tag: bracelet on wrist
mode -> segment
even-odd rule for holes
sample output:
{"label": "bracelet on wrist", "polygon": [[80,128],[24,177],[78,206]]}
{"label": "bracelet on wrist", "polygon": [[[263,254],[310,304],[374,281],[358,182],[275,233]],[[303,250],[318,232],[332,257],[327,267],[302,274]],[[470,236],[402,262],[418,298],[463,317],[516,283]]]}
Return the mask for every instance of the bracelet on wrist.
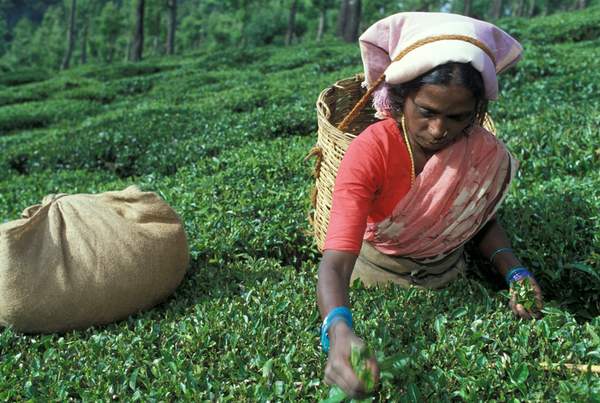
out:
{"label": "bracelet on wrist", "polygon": [[535,281],[535,278],[532,273],[528,271],[528,270],[521,266],[517,266],[517,267],[512,268],[507,274],[505,278],[507,283],[510,289],[512,283],[521,279],[525,277],[529,277]]}
{"label": "bracelet on wrist", "polygon": [[323,350],[328,354],[330,344],[327,333],[329,329],[332,324],[339,321],[343,321],[347,323],[352,330],[353,324],[352,317],[351,313],[349,309],[345,307],[338,307],[329,312],[329,314],[325,318],[321,330],[321,338]]}
{"label": "bracelet on wrist", "polygon": [[491,255],[490,259],[490,263],[493,263],[493,259],[497,253],[504,251],[508,251],[513,252],[512,249],[508,248],[502,248],[497,250]]}

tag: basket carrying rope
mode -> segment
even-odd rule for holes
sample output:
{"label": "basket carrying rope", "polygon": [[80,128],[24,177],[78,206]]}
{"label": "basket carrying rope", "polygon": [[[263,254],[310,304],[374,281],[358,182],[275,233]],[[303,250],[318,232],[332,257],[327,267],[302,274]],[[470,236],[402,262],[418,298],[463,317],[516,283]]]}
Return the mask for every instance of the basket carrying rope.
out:
{"label": "basket carrying rope", "polygon": [[[316,157],[314,173],[316,184],[311,197],[311,201],[314,208],[314,216],[309,218],[313,227],[318,249],[323,251],[332,202],[334,184],[341,161],[348,146],[360,133],[370,125],[381,120],[375,118],[375,109],[366,104],[371,92],[361,86],[365,76],[361,73],[354,77],[341,80],[322,91],[317,100],[318,136],[317,145],[310,152],[305,160]],[[491,118],[487,115],[484,126],[487,130],[496,135],[496,128]],[[343,131],[337,127],[343,123],[348,126]],[[345,119],[352,114],[356,115],[352,119]]]}

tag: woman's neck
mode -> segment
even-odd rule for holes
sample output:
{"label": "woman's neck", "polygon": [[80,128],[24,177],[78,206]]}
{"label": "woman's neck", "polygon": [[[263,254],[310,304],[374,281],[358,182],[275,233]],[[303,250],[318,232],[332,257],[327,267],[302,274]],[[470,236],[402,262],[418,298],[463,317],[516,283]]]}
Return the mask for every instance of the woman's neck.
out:
{"label": "woman's neck", "polygon": [[417,145],[416,147],[412,147],[415,167],[415,175],[417,176],[423,171],[424,167],[429,160],[435,152],[423,150]]}

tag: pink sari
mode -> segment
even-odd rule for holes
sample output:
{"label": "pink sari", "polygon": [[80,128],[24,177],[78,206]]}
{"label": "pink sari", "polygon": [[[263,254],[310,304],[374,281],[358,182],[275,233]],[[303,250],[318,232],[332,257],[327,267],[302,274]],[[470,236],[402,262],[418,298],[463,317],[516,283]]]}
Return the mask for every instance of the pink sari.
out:
{"label": "pink sari", "polygon": [[416,179],[412,188],[398,204],[391,215],[381,222],[368,224],[364,239],[382,253],[410,258],[425,262],[435,262],[449,255],[477,233],[494,214],[506,196],[511,182],[518,167],[518,163],[496,137],[478,126],[470,136],[460,135],[442,149],[432,156]]}

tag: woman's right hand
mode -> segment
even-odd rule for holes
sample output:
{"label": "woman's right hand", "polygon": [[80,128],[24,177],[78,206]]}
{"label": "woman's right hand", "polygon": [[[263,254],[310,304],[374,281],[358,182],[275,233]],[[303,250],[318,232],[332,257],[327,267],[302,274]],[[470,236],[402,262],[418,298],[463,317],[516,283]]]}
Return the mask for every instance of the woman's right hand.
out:
{"label": "woman's right hand", "polygon": [[[350,362],[350,357],[352,346],[362,349],[365,343],[356,335],[344,321],[339,321],[331,325],[328,331],[330,346],[329,358],[325,370],[325,382],[330,385],[337,385],[352,398],[364,398],[369,396],[372,392],[365,391],[365,385],[364,381],[360,381]],[[374,381],[374,388],[376,388],[379,380],[380,368],[374,355],[367,360],[367,366],[371,369],[371,373]]]}

